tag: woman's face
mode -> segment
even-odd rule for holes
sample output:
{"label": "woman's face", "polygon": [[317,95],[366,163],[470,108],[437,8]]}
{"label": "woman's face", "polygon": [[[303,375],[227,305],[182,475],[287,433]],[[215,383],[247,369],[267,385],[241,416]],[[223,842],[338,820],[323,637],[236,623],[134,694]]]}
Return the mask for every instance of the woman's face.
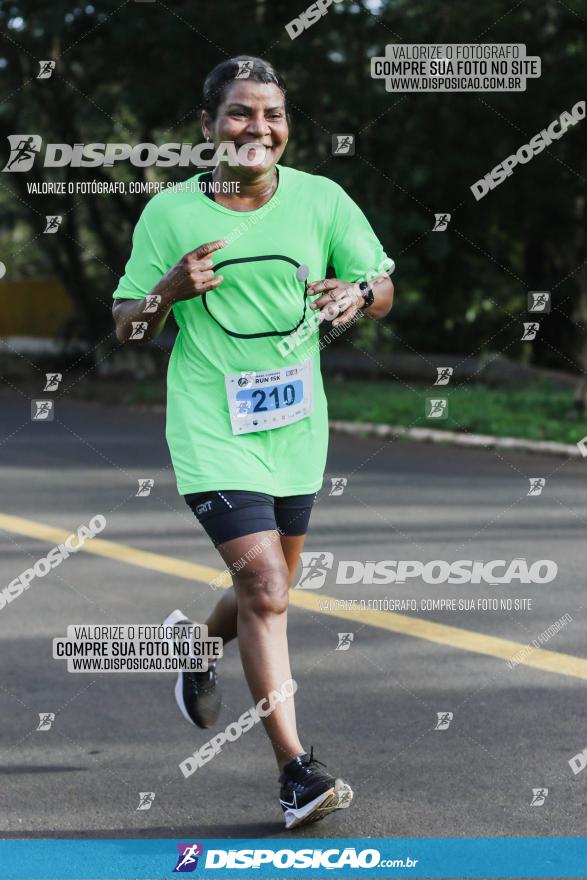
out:
{"label": "woman's face", "polygon": [[[226,89],[214,120],[204,110],[202,114],[202,125],[205,133],[209,135],[216,147],[220,142],[233,141],[237,149],[245,143],[259,144],[266,148],[265,156],[256,164],[251,166],[241,166],[241,169],[255,175],[268,171],[278,162],[284,151],[288,137],[288,127],[283,92],[273,83],[260,83],[243,79],[233,81]],[[254,155],[253,149],[250,154],[251,159]]]}

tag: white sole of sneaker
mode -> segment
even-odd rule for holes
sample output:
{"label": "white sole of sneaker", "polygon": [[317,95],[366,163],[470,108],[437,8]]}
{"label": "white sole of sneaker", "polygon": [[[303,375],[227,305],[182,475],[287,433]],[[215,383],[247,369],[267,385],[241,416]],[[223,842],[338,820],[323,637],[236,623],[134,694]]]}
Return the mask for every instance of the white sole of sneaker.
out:
{"label": "white sole of sneaker", "polygon": [[318,821],[335,810],[348,808],[353,798],[353,792],[349,785],[338,780],[334,787],[325,792],[313,801],[298,809],[288,809],[284,814],[286,831],[296,827]]}

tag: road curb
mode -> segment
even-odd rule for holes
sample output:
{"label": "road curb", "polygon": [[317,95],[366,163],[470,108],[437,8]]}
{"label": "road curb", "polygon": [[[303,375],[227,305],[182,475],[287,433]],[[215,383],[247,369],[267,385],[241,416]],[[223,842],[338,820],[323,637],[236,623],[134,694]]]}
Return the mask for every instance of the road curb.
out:
{"label": "road curb", "polygon": [[534,441],[517,438],[454,432],[423,428],[405,427],[374,423],[361,423],[338,420],[329,420],[330,429],[336,432],[353,436],[363,435],[386,438],[404,438],[418,442],[440,443],[477,448],[495,448],[566,457],[581,458],[581,453],[577,445],[545,441]]}

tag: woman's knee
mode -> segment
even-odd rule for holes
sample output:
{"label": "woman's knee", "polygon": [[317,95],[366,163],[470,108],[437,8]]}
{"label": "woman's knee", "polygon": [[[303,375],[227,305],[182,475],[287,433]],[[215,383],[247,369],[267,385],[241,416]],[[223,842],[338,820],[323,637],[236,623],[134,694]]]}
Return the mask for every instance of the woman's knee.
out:
{"label": "woman's knee", "polygon": [[236,579],[236,589],[239,613],[250,614],[260,617],[283,614],[287,610],[289,598],[289,574],[286,564],[282,565],[268,565],[241,570]]}

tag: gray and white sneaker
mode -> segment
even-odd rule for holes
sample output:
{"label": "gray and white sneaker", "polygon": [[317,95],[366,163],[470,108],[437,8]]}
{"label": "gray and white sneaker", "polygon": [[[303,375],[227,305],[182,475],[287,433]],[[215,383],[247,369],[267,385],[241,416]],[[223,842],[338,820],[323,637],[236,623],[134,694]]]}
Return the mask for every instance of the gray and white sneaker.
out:
{"label": "gray and white sneaker", "polygon": [[[206,672],[195,672],[179,671],[175,687],[175,698],[181,712],[188,722],[205,729],[214,725],[219,716],[221,704],[220,693],[217,683],[216,663],[210,663]],[[177,609],[165,619],[163,625],[180,627],[191,626],[195,623],[188,619],[184,613]]]}
{"label": "gray and white sneaker", "polygon": [[316,759],[311,748],[310,754],[305,753],[293,759],[285,765],[279,778],[280,788],[280,804],[283,811],[286,830],[321,820],[327,815],[335,810],[348,808],[353,798],[353,792],[349,784],[320,768],[326,766]]}

